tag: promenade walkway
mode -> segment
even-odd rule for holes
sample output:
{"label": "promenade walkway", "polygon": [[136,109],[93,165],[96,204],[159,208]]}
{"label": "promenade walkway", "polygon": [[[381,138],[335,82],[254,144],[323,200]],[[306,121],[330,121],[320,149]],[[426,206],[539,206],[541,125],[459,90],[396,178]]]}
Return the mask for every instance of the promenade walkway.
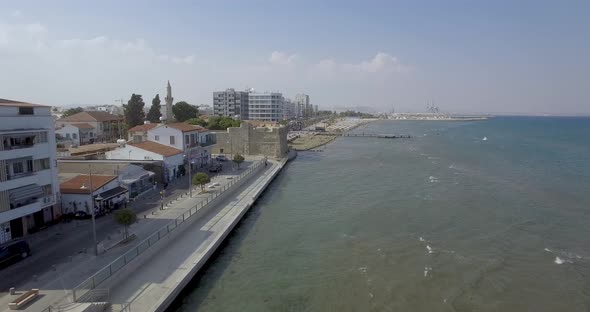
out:
{"label": "promenade walkway", "polygon": [[[69,261],[53,266],[52,270],[21,285],[17,289],[17,294],[33,288],[40,289],[40,297],[25,309],[28,311],[36,312],[45,311],[50,306],[56,307],[72,301],[72,290],[90,276],[133,248],[150,235],[194,206],[207,201],[210,194],[198,193],[193,191],[193,198],[189,198],[186,194],[169,204],[164,210],[160,210],[158,205],[139,214],[137,223],[130,227],[130,233],[136,235],[137,239],[124,245],[116,245],[95,257],[90,250],[87,254],[82,252],[71,257]],[[225,188],[241,173],[246,171],[248,166],[252,166],[257,159],[249,159],[245,162],[242,170],[218,176],[213,180],[221,185],[215,189]],[[9,311],[7,304],[17,296],[6,294],[0,298],[0,311]],[[228,194],[238,192],[249,184],[236,185],[236,189],[230,188]],[[249,179],[253,179],[262,173],[255,171]],[[109,246],[109,241],[105,240],[102,245]],[[110,241],[116,240],[112,236]]]}
{"label": "promenade walkway", "polygon": [[142,264],[139,270],[127,276],[121,281],[117,281],[111,289],[111,302],[115,304],[131,303],[131,310],[136,311],[164,311],[192,278],[205,263],[259,196],[284,165],[284,161],[280,163],[274,163],[263,171],[255,180],[251,182],[237,194],[229,197],[217,204],[215,209],[210,210],[207,215],[198,219],[175,237],[171,237],[165,247],[161,249]]}

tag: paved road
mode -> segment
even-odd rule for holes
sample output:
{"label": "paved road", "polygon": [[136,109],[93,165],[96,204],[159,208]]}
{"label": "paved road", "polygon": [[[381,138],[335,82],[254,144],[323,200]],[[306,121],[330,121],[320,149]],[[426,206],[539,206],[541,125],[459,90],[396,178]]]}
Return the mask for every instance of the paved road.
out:
{"label": "paved road", "polygon": [[[85,252],[92,253],[93,249],[91,220],[78,220],[68,223],[61,223],[29,237],[32,255],[25,260],[0,270],[0,292],[8,292],[10,287],[17,287],[51,270],[52,266],[69,261],[70,256]],[[99,242],[106,239],[110,235],[114,235],[122,228],[114,222],[111,214],[96,219],[97,238]],[[131,204],[131,208],[140,216],[142,212],[159,207],[160,200],[158,192],[150,192]],[[188,191],[188,175],[169,184],[167,192],[167,198],[173,198]],[[232,173],[231,162],[224,162],[224,168],[220,175]]]}

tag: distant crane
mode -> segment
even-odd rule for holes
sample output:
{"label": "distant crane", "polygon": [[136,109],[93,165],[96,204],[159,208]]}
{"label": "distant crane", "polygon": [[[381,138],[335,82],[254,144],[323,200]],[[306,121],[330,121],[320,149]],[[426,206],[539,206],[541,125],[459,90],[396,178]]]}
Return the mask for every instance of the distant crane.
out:
{"label": "distant crane", "polygon": [[427,112],[430,113],[435,114],[439,114],[440,112],[439,107],[435,106],[433,100],[429,101],[427,101],[426,108]]}

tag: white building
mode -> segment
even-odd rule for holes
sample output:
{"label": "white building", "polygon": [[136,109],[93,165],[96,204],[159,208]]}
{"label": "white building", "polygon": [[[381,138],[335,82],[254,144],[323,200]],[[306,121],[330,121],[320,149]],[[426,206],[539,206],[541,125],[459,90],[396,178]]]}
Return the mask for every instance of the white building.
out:
{"label": "white building", "polygon": [[283,105],[284,99],[281,93],[271,92],[273,93],[257,93],[251,90],[248,95],[248,119],[252,120],[275,121],[279,121],[283,119]]}
{"label": "white building", "polygon": [[164,167],[164,174],[166,181],[170,181],[176,179],[178,175],[184,167],[184,154],[182,150],[151,141],[144,141],[137,143],[131,143],[125,144],[119,148],[105,153],[106,159],[119,160],[159,160],[163,161]]}
{"label": "white building", "polygon": [[110,104],[107,104],[103,105],[89,106],[84,108],[84,111],[99,111],[108,113],[114,115],[122,115],[123,111],[122,107],[115,105]]}
{"label": "white building", "polygon": [[122,117],[121,117],[100,111],[86,111],[56,120],[56,127],[63,127],[66,125],[71,125],[85,123],[93,127],[92,133],[94,138],[89,141],[94,142],[114,142],[121,137],[122,133],[123,123]]}
{"label": "white building", "polygon": [[56,202],[59,196],[56,162],[56,147],[53,121],[49,106],[0,99],[0,243],[24,236],[33,230],[42,226],[47,222],[52,220],[60,214],[56,207]]}
{"label": "white building", "polygon": [[244,91],[237,91],[232,88],[223,91],[213,92],[213,114],[216,116],[222,116],[229,117],[242,120],[247,120],[248,118],[249,97],[248,92]]}
{"label": "white building", "polygon": [[94,127],[87,123],[73,123],[71,124],[65,124],[61,127],[57,127],[55,130],[56,138],[58,142],[63,141],[70,141],[73,145],[78,146],[91,143],[95,139]]}
{"label": "white building", "polygon": [[183,123],[169,123],[160,125],[147,130],[147,140],[178,149],[185,153],[190,159],[191,163],[201,167],[209,163],[211,156],[211,146],[213,143],[213,137],[209,130],[200,126]]}
{"label": "white building", "polygon": [[90,175],[84,174],[76,176],[60,185],[62,213],[74,213],[81,211],[91,214],[92,200],[92,196],[95,198],[94,202],[97,213],[104,209],[111,209],[119,207],[125,204],[128,198],[128,191],[122,186],[117,176],[107,175],[93,175],[90,180]]}
{"label": "white building", "polygon": [[296,106],[294,102],[287,98],[288,99],[284,99],[283,108],[283,118],[284,120],[288,120],[296,118]]}
{"label": "white building", "polygon": [[299,118],[307,118],[311,116],[311,109],[310,99],[309,95],[301,93],[300,94],[296,94],[295,99],[296,107],[296,117]]}

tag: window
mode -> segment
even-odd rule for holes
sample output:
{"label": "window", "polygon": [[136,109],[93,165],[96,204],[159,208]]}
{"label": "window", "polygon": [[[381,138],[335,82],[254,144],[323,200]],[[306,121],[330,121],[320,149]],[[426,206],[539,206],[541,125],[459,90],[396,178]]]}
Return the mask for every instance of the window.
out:
{"label": "window", "polygon": [[184,144],[187,145],[189,145],[190,144],[189,139],[189,135],[187,135],[189,134],[185,135],[185,140]]}
{"label": "window", "polygon": [[77,139],[77,134],[75,133],[73,133],[72,136],[73,139]]}
{"label": "window", "polygon": [[70,133],[66,133],[66,139],[70,139],[71,137]]}
{"label": "window", "polygon": [[159,135],[155,135],[155,140],[158,141],[159,141]]}
{"label": "window", "polygon": [[33,107],[19,107],[19,115],[32,115],[34,114],[34,110]]}
{"label": "window", "polygon": [[24,171],[24,167],[22,162],[17,162],[13,163],[13,172],[14,174],[23,173]]}
{"label": "window", "polygon": [[170,136],[170,143],[171,145],[175,145],[175,137],[174,136]]}
{"label": "window", "polygon": [[89,132],[89,137],[91,137],[91,139],[94,135],[94,133],[93,132]]}
{"label": "window", "polygon": [[44,143],[48,142],[47,136],[47,132],[40,132],[38,137],[39,143]]}
{"label": "window", "polygon": [[26,161],[27,167],[27,172],[33,172],[33,160],[31,159]]}

